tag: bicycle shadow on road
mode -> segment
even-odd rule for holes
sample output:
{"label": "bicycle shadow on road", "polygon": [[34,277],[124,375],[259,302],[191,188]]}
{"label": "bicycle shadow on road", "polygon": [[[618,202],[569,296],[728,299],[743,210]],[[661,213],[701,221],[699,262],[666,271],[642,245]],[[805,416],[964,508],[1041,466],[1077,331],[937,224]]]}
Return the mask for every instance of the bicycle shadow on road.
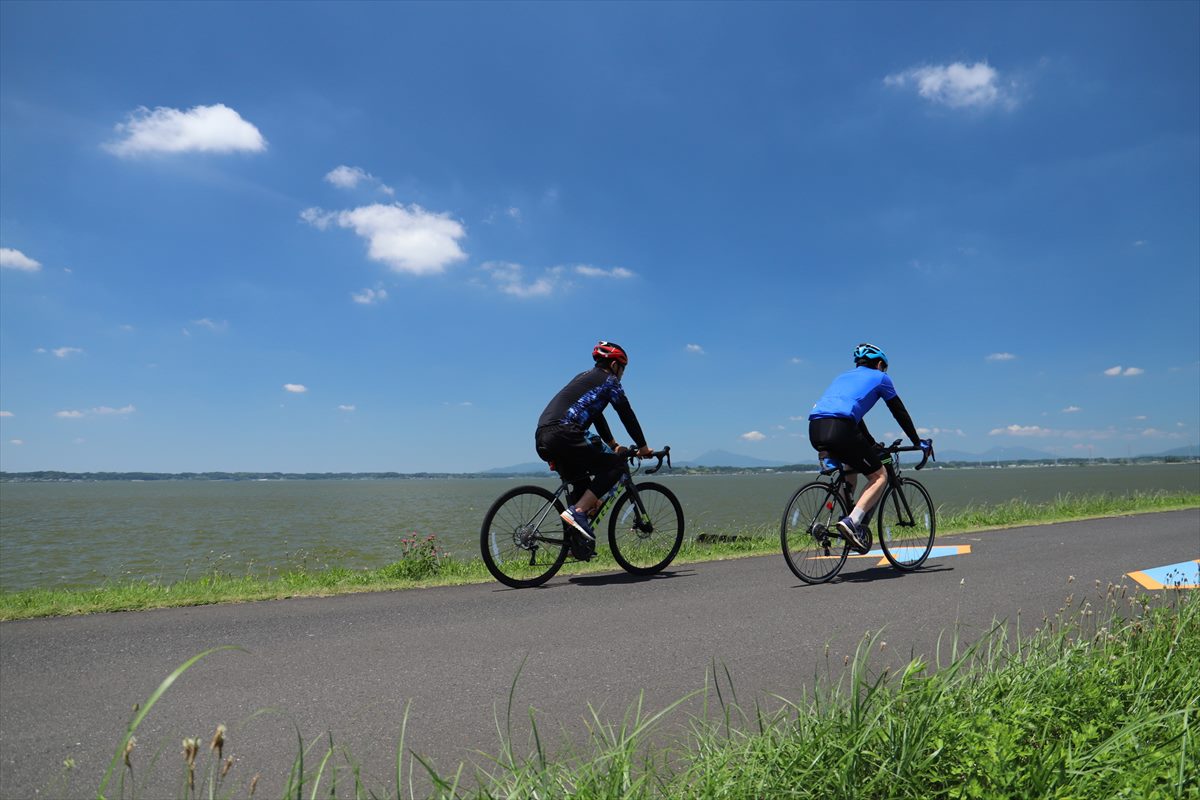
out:
{"label": "bicycle shadow on road", "polygon": [[694,576],[696,572],[692,569],[680,569],[672,570],[668,569],[656,574],[644,576],[635,575],[624,572],[618,572],[603,574],[592,574],[568,577],[568,583],[589,586],[617,585],[632,584]]}
{"label": "bicycle shadow on road", "polygon": [[[884,566],[875,566],[852,572],[842,572],[828,584],[831,585],[841,583],[874,582],[902,578],[911,576],[915,577],[954,570],[953,566],[939,563],[929,566],[925,566],[914,572],[902,572],[888,565]],[[792,588],[803,588],[810,585],[801,582],[794,584]]]}

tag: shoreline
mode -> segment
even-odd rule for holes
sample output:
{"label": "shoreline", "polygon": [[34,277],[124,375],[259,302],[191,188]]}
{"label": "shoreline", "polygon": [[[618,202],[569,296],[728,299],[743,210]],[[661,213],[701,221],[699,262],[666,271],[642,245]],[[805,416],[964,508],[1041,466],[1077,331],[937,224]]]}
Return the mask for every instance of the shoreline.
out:
{"label": "shoreline", "polygon": [[[215,572],[200,578],[165,584],[144,581],[114,582],[83,589],[29,589],[12,592],[0,591],[0,622],[39,618],[284,599],[296,597],[325,597],[374,591],[391,591],[494,582],[479,557],[467,560],[422,557],[411,562],[399,561],[374,570],[355,570],[342,567],[284,572],[272,578],[233,575]],[[1022,527],[1200,509],[1200,494],[1180,493],[1172,495],[1134,495],[1116,498],[1092,497],[1064,499],[1056,503],[1029,504],[1018,501],[966,510],[941,520],[937,539]],[[709,545],[687,540],[672,564],[677,565],[746,557],[779,554],[778,531],[762,533],[744,530],[731,533],[729,541]],[[558,574],[563,576],[587,574],[620,569],[605,547],[588,563],[568,561]]]}

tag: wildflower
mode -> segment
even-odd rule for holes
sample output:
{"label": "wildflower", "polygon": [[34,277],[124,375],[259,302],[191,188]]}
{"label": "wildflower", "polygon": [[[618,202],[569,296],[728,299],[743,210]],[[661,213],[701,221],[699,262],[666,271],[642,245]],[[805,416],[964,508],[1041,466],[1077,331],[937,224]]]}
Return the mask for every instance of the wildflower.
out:
{"label": "wildflower", "polygon": [[188,783],[189,789],[195,790],[195,762],[199,748],[199,740],[196,738],[185,738],[182,743],[183,747],[183,754],[187,763],[188,773]]}
{"label": "wildflower", "polygon": [[126,744],[123,757],[126,767],[132,768],[131,759],[131,755],[136,746],[137,741],[135,736],[130,736]]}
{"label": "wildflower", "polygon": [[225,759],[223,766],[220,773],[220,778],[224,779],[233,766],[234,760],[232,755]]}
{"label": "wildflower", "polygon": [[252,779],[249,788],[249,796],[253,797],[258,783],[260,778],[260,774],[255,774]]}
{"label": "wildflower", "polygon": [[216,750],[218,759],[221,759],[223,747],[225,740],[226,726],[219,723],[210,744],[210,750]]}

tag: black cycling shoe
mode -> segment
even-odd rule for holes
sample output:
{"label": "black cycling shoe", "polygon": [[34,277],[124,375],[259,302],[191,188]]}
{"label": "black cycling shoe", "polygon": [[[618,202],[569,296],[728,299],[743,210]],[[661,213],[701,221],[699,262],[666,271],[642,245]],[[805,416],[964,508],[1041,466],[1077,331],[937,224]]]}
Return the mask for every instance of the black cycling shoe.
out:
{"label": "black cycling shoe", "polygon": [[594,540],[588,540],[576,531],[572,529],[569,541],[569,546],[571,554],[577,561],[590,561],[595,554],[595,544]]}

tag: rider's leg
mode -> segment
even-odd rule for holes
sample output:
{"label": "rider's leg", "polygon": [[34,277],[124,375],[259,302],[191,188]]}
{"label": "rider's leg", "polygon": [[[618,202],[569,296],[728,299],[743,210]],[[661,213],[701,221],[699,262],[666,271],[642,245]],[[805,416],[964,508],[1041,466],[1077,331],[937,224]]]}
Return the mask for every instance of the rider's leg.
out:
{"label": "rider's leg", "polygon": [[860,524],[865,516],[879,500],[886,485],[886,469],[882,467],[867,475],[868,484],[855,506],[850,516],[856,524]]}
{"label": "rider's leg", "polygon": [[599,506],[599,499],[592,489],[588,488],[574,505],[576,509],[589,515]]}

